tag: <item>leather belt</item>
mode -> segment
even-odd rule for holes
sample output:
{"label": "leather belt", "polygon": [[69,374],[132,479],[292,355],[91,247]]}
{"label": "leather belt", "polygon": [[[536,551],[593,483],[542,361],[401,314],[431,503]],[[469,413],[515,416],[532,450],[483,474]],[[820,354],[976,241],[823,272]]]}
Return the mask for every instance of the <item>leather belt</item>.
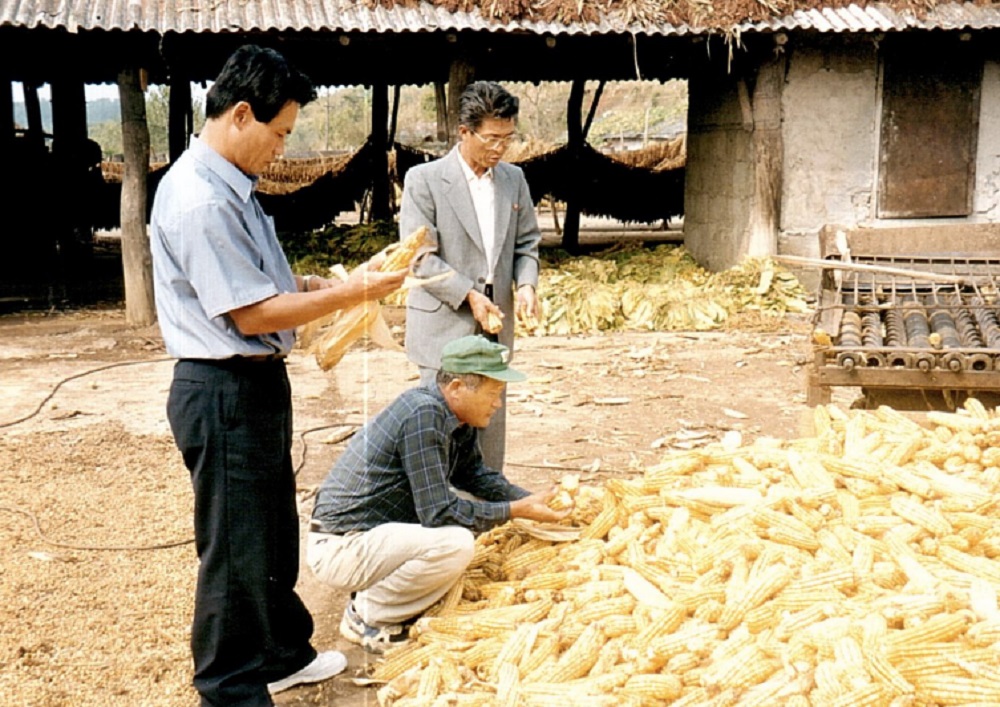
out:
{"label": "leather belt", "polygon": [[231,359],[237,362],[262,363],[267,363],[286,360],[287,355],[274,353],[275,354],[247,355],[235,356]]}

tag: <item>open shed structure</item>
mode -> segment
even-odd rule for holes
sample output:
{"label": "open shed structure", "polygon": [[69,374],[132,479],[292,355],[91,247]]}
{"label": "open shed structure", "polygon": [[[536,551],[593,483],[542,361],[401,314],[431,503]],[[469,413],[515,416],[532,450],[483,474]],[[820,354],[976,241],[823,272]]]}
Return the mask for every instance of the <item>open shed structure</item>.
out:
{"label": "open shed structure", "polygon": [[[832,223],[865,228],[927,226],[953,228],[1000,221],[1000,6],[984,3],[744,2],[529,1],[317,0],[260,1],[150,0],[125,3],[0,0],[0,122],[13,126],[10,81],[52,85],[55,145],[85,138],[84,84],[115,82],[123,89],[123,128],[127,133],[141,111],[131,113],[125,94],[147,82],[168,84],[182,125],[191,82],[211,80],[234,47],[249,40],[279,48],[322,85],[441,84],[452,98],[472,77],[509,81],[687,79],[689,104],[683,213],[685,245],[704,266],[723,270],[749,255],[819,255],[821,229]],[[122,227],[143,229],[146,194],[127,180],[139,196],[122,199]],[[47,190],[32,208],[51,208],[67,195]],[[4,146],[16,151],[14,130],[0,130]],[[4,247],[19,235],[0,225]],[[818,286],[816,271],[806,271],[803,280]],[[177,135],[173,144],[182,146],[188,135]],[[149,267],[140,257],[134,267]]]}

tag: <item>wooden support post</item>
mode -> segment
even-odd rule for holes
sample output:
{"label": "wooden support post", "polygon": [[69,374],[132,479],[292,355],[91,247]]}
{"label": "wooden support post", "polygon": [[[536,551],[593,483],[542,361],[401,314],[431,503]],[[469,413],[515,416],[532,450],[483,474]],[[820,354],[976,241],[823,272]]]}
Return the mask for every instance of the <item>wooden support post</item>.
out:
{"label": "wooden support post", "polygon": [[452,132],[448,123],[448,106],[445,83],[437,82],[434,84],[435,98],[436,120],[436,137],[438,142],[443,143],[447,143]]}
{"label": "wooden support post", "polygon": [[193,114],[191,85],[189,80],[185,77],[171,76],[170,83],[168,126],[169,162],[173,163],[177,160],[186,148],[193,131]]}
{"label": "wooden support post", "polygon": [[72,77],[54,79],[51,83],[53,138],[55,142],[70,145],[80,144],[87,139],[87,123],[85,89],[83,81]]}
{"label": "wooden support post", "polygon": [[753,257],[771,256],[776,254],[779,228],[782,181],[783,145],[781,126],[781,99],[785,76],[785,54],[779,54],[773,59],[760,66],[752,99],[752,142],[754,178],[754,191],[747,231],[746,255]]}
{"label": "wooden support post", "polygon": [[[583,176],[579,174],[577,169],[572,169],[567,176],[569,187],[569,192],[566,202],[566,210],[563,223],[562,246],[567,252],[575,254],[580,251],[579,236],[581,209],[580,198],[577,193],[580,181]],[[567,107],[567,126],[568,144],[572,155],[576,156],[583,147],[584,139],[582,116],[582,109],[585,85],[585,79],[575,79],[572,85]]]}
{"label": "wooden support post", "polygon": [[372,87],[372,113],[371,138],[373,145],[371,209],[369,214],[372,221],[388,220],[392,217],[389,201],[389,188],[388,151],[390,147],[387,142],[389,113],[388,106],[388,86],[383,83],[374,83]]}
{"label": "wooden support post", "polygon": [[474,80],[475,72],[474,68],[465,58],[459,58],[452,61],[449,74],[447,102],[448,116],[448,141],[451,146],[457,143],[459,120],[459,108],[460,96],[467,86]]}
{"label": "wooden support post", "polygon": [[6,155],[10,155],[14,145],[15,133],[15,127],[13,93],[12,81],[8,73],[0,68],[0,149]]}
{"label": "wooden support post", "polygon": [[152,261],[147,232],[147,186],[150,154],[150,139],[146,117],[145,99],[141,84],[140,71],[137,67],[120,70],[118,81],[121,108],[124,161],[120,212],[123,268],[126,304],[126,323],[135,327],[148,326],[156,322],[152,272]]}
{"label": "wooden support post", "polygon": [[24,81],[22,85],[27,121],[27,134],[26,138],[32,151],[37,153],[45,150],[44,126],[42,120],[38,91],[39,83]]}

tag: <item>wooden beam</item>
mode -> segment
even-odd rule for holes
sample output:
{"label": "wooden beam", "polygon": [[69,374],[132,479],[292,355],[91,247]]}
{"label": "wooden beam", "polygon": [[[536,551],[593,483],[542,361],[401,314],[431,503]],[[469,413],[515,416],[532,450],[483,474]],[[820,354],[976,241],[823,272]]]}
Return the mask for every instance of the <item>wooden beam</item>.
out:
{"label": "wooden beam", "polygon": [[149,169],[150,140],[146,115],[144,93],[142,89],[139,68],[130,68],[121,70],[118,77],[121,111],[124,160],[120,212],[123,268],[126,304],[126,323],[135,327],[149,326],[156,321],[153,287],[152,260],[147,233],[147,181]]}
{"label": "wooden beam", "polygon": [[190,137],[193,133],[193,114],[191,84],[185,77],[172,77],[170,83],[168,126],[169,162],[174,163],[187,147]]}

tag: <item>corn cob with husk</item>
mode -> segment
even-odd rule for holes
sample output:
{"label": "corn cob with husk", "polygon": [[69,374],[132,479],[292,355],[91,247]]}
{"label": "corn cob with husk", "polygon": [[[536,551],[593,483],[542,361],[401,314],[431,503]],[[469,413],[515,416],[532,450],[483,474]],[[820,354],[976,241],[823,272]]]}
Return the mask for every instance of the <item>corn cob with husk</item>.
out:
{"label": "corn cob with husk", "polygon": [[[829,405],[821,416],[823,440],[760,443],[734,453],[711,449],[653,464],[639,480],[617,478],[603,485],[602,505],[577,541],[558,543],[529,538],[512,523],[480,536],[460,603],[440,612],[440,630],[418,634],[418,649],[388,653],[381,671],[390,676],[398,704],[430,692],[435,681],[448,704],[538,704],[691,705],[893,707],[914,704],[1000,704],[996,646],[1000,641],[1000,509],[983,474],[933,461],[921,452],[940,444],[977,445],[981,458],[998,439],[969,433],[964,415],[937,419],[935,429],[923,428],[889,410],[845,412]],[[454,688],[434,674],[414,680],[407,671],[448,665],[442,656],[477,677]],[[1000,425],[996,413],[974,406],[965,408],[981,430]],[[475,579],[489,566],[490,580]],[[729,490],[726,479],[742,482]],[[419,652],[433,645],[440,653]]]}
{"label": "corn cob with husk", "polygon": [[421,254],[421,251],[431,244],[430,231],[427,226],[420,226],[400,241],[389,246],[385,250],[385,258],[378,270],[384,272],[394,272],[399,270],[411,268],[417,256]]}
{"label": "corn cob with husk", "polygon": [[[381,308],[378,302],[365,302],[345,310],[340,310],[309,323],[300,332],[300,344],[313,352],[319,366],[327,371],[339,362],[353,343],[363,337],[368,337],[384,347],[399,349],[382,317]],[[385,258],[378,269],[384,273],[410,268],[415,259],[430,242],[430,232],[426,226],[422,226],[398,243],[387,248]],[[346,279],[347,273],[341,268],[335,268],[333,274],[341,279]]]}

